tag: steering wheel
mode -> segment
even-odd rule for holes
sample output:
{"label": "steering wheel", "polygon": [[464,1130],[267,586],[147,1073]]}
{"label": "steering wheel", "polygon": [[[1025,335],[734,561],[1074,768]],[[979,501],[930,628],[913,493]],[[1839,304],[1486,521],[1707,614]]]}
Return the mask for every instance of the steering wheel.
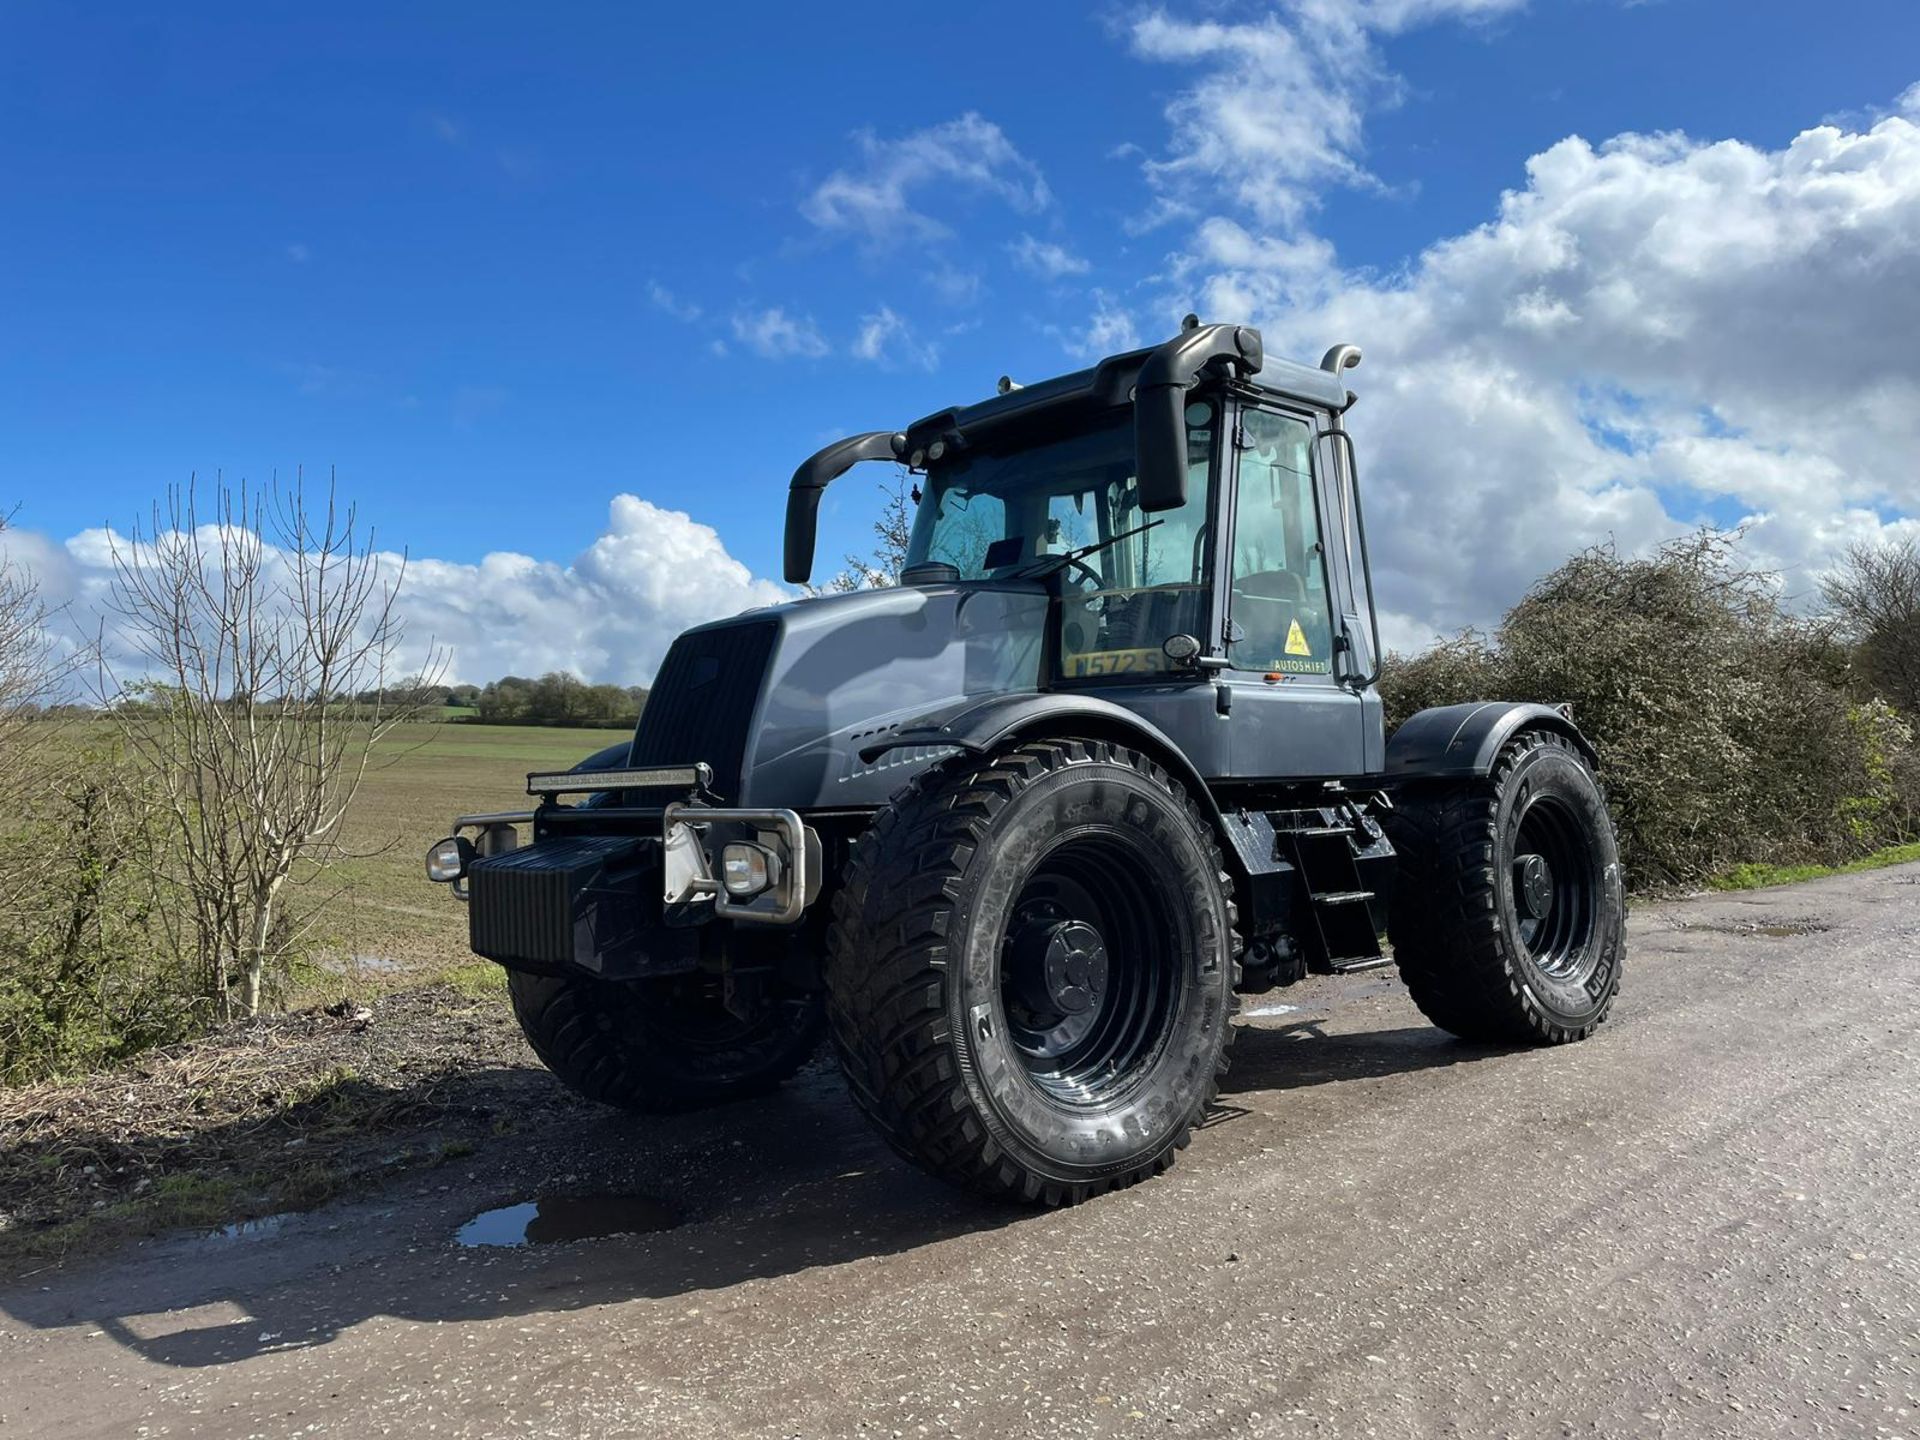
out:
{"label": "steering wheel", "polygon": [[1082,559],[1074,558],[1067,562],[1069,569],[1080,571],[1088,580],[1090,589],[1096,591],[1108,588],[1104,577]]}

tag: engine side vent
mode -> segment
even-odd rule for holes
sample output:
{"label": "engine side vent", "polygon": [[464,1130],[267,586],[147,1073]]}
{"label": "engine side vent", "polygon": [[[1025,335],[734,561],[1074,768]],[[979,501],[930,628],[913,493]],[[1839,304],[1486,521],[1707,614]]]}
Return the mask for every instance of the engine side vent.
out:
{"label": "engine side vent", "polygon": [[671,647],[652,686],[638,726],[630,762],[634,767],[706,762],[714,772],[713,790],[727,801],[738,801],[744,755],[778,625],[765,619],[682,634]]}

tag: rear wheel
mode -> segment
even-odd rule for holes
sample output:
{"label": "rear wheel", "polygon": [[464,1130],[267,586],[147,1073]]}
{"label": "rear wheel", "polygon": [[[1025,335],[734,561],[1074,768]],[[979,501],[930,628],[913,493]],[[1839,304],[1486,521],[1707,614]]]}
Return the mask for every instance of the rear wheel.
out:
{"label": "rear wheel", "polygon": [[1166,1169],[1216,1092],[1231,1031],[1236,944],[1233,909],[1210,827],[1161,768],[1138,753],[1099,742],[1031,742],[984,761],[970,758],[925,774],[881,813],[855,848],[828,945],[829,1019],[854,1098],[898,1152],[937,1175],[990,1195],[1050,1204],[1069,1203]]}
{"label": "rear wheel", "polygon": [[1614,834],[1598,781],[1569,740],[1552,732],[1528,731],[1508,743],[1488,778],[1433,786],[1401,796],[1388,822],[1399,865],[1389,917],[1389,932],[1400,973],[1416,1003],[1436,1025],[1471,1040],[1559,1043],[1584,1038],[1605,1019],[1618,988],[1623,957],[1624,893]]}
{"label": "rear wheel", "polygon": [[824,1025],[818,997],[766,995],[745,1019],[723,1006],[719,979],[704,974],[643,981],[608,981],[589,976],[557,977],[509,971],[508,986],[515,1013],[533,1050],[556,1076],[585,1098],[636,1112],[668,1112],[692,1109],[763,1093],[794,1073],[815,1050]]}

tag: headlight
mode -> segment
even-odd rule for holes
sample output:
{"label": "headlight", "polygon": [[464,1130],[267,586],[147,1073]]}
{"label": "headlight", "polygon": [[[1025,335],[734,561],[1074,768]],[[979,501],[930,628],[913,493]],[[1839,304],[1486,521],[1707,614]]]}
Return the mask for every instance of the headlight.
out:
{"label": "headlight", "polygon": [[745,899],[760,894],[778,881],[781,871],[780,860],[771,851],[760,845],[741,842],[726,845],[722,852],[721,879],[729,895]]}
{"label": "headlight", "polygon": [[429,880],[438,883],[451,883],[463,878],[475,855],[472,844],[465,837],[455,836],[436,841],[429,849],[426,856],[426,872]]}

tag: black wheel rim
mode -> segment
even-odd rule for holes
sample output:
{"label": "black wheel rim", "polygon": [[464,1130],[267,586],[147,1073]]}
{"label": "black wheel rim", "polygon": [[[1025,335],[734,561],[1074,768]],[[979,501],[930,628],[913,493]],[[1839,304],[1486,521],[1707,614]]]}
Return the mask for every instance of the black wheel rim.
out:
{"label": "black wheel rim", "polygon": [[1114,832],[1082,832],[1055,843],[1030,873],[1011,910],[1000,943],[1000,1000],[1009,1038],[1030,1082],[1051,1100],[1071,1106],[1103,1106],[1121,1096],[1149,1069],[1165,1043],[1177,1006],[1177,956],[1182,952],[1177,904],[1135,842]]}
{"label": "black wheel rim", "polygon": [[1557,796],[1534,796],[1519,812],[1513,828],[1512,886],[1519,937],[1534,965],[1555,980],[1584,981],[1598,963],[1595,940],[1599,883],[1594,849],[1579,816]]}

